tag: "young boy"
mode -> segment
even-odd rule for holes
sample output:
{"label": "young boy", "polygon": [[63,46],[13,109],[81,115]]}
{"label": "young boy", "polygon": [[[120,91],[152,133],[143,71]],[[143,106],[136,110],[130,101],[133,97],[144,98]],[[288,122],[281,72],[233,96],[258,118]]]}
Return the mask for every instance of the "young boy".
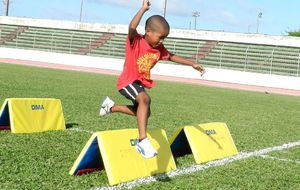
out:
{"label": "young boy", "polygon": [[146,22],[145,30],[145,34],[143,35],[138,34],[136,29],[144,13],[150,8],[150,4],[149,0],[143,0],[143,5],[134,17],[129,25],[129,29],[126,44],[126,56],[123,71],[119,77],[117,84],[118,91],[124,96],[132,101],[134,105],[117,105],[108,97],[105,98],[101,106],[99,114],[100,116],[104,116],[110,113],[118,112],[123,113],[137,117],[137,122],[139,134],[139,138],[136,147],[137,151],[145,158],[150,158],[156,156],[157,152],[151,144],[146,135],[148,118],[150,115],[150,106],[151,100],[148,94],[145,90],[145,88],[151,89],[155,84],[150,78],[150,71],[159,60],[169,60],[178,63],[191,66],[203,75],[205,70],[202,66],[191,61],[175,55],[168,52],[161,42],[168,36],[170,28],[168,22],[162,17],[158,15],[151,16]]}

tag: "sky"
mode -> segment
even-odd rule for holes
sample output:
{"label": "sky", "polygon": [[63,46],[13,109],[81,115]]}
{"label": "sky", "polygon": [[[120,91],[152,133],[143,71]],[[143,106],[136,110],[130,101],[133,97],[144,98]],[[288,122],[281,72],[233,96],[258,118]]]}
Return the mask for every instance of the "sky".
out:
{"label": "sky", "polygon": [[[151,4],[150,10],[146,12],[140,24],[144,25],[145,20],[150,16],[156,14],[163,15],[166,2],[166,18],[172,28],[188,29],[207,30],[246,33],[256,33],[272,35],[287,35],[288,31],[300,30],[300,16],[299,14],[300,0],[291,0],[287,1],[281,0],[190,0],[186,1],[180,0],[150,0]],[[80,21],[81,3],[83,1],[82,12],[82,22],[95,23],[124,24],[128,24],[132,18],[142,5],[142,0],[10,0],[9,16],[45,19]],[[0,2],[0,13],[4,16],[4,5]],[[195,11],[200,13],[199,17],[192,16]],[[259,13],[262,13],[259,19]]]}

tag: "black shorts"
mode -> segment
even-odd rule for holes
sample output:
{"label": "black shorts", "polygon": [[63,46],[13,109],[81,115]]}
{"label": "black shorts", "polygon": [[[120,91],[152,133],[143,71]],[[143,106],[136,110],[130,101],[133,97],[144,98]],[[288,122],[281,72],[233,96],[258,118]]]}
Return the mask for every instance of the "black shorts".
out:
{"label": "black shorts", "polygon": [[128,99],[132,101],[134,105],[135,103],[136,105],[136,97],[139,93],[144,92],[145,92],[145,89],[144,88],[139,81],[134,81],[133,83],[128,85],[120,90],[119,91],[120,93]]}

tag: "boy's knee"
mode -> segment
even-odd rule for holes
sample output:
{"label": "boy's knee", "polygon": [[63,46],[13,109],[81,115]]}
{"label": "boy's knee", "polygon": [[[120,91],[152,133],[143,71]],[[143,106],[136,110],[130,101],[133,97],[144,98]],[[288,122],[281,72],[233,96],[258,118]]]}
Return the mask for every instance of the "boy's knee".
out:
{"label": "boy's knee", "polygon": [[140,93],[137,97],[137,99],[136,99],[139,104],[145,104],[150,106],[151,102],[151,99],[149,95],[145,93]]}

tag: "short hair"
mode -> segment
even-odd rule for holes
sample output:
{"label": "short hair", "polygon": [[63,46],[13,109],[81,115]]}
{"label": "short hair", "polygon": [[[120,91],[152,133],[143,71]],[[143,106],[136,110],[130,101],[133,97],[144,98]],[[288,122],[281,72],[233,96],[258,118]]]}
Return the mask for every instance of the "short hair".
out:
{"label": "short hair", "polygon": [[168,23],[165,18],[159,15],[154,15],[150,17],[146,20],[145,29],[147,32],[147,29],[151,29],[151,30],[155,31],[159,28],[161,28],[169,31],[170,29],[170,27]]}

